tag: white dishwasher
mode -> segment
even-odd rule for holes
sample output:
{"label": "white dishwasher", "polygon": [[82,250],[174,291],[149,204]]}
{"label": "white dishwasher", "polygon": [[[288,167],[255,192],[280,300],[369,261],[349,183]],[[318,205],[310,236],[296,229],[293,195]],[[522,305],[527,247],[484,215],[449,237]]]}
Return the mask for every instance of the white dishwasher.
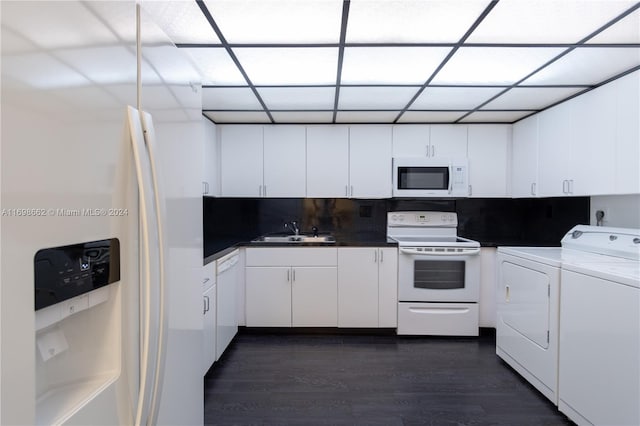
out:
{"label": "white dishwasher", "polygon": [[236,312],[236,292],[239,255],[239,250],[234,250],[233,252],[217,260],[217,268],[216,321],[216,360],[218,360],[233,338],[236,334],[238,329],[238,324]]}

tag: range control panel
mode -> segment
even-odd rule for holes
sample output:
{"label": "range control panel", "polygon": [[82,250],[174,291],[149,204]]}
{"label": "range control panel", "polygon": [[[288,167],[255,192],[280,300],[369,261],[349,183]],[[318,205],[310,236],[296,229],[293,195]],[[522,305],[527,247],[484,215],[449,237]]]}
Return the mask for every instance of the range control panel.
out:
{"label": "range control panel", "polygon": [[406,211],[402,212],[388,212],[388,226],[392,227],[396,227],[400,226],[405,227],[457,227],[457,214],[454,212],[417,211],[409,212]]}
{"label": "range control panel", "polygon": [[34,263],[35,311],[61,302],[115,282],[120,281],[120,247],[118,238],[114,238],[39,250],[34,257]]}

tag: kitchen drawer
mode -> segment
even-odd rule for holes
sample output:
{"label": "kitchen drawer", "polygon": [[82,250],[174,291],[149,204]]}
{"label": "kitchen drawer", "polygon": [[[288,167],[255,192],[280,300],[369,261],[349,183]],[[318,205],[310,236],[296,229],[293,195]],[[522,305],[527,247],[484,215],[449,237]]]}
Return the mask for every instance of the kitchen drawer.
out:
{"label": "kitchen drawer", "polygon": [[425,303],[399,302],[398,307],[398,335],[436,335],[459,336],[478,336],[478,305],[474,303]]}
{"label": "kitchen drawer", "polygon": [[246,266],[250,267],[257,266],[337,266],[337,248],[333,247],[266,247],[268,248],[261,247],[257,248],[246,248]]}

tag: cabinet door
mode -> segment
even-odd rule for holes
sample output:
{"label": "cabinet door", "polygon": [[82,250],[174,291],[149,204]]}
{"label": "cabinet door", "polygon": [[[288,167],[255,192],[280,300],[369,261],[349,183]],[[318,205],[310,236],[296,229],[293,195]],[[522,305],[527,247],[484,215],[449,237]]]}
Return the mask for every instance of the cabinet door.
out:
{"label": "cabinet door", "polygon": [[284,126],[272,125],[264,127],[264,181],[263,196],[270,197],[306,197],[306,151],[305,126]]}
{"label": "cabinet door", "polygon": [[397,290],[398,270],[398,249],[389,247],[391,248],[379,248],[379,290],[378,295],[379,303],[378,307],[379,327],[395,328],[397,324],[398,288]]}
{"label": "cabinet door", "polygon": [[307,155],[306,159],[307,175],[307,198],[341,198],[348,197],[349,165],[349,151],[348,126],[307,126]]}
{"label": "cabinet door", "polygon": [[430,125],[430,156],[438,158],[463,158],[467,156],[467,125],[459,124],[454,125]]}
{"label": "cabinet door", "polygon": [[297,327],[337,327],[338,321],[337,306],[338,302],[337,285],[337,267],[293,267],[292,272],[292,326]]}
{"label": "cabinet door", "polygon": [[532,197],[537,195],[538,147],[538,116],[534,115],[513,125],[513,134],[511,164],[511,189],[512,197],[516,198],[523,197]]}
{"label": "cabinet door", "polygon": [[469,168],[469,196],[476,197],[505,197],[509,195],[508,183],[509,153],[509,147],[511,136],[511,125],[469,125],[469,140],[468,148]]}
{"label": "cabinet door", "polygon": [[616,142],[615,176],[616,180],[615,187],[615,193],[622,194],[640,194],[640,168],[638,164],[640,156],[640,70],[611,83],[615,90],[617,99]]}
{"label": "cabinet door", "polygon": [[378,294],[378,248],[338,248],[338,327],[378,327],[378,307],[379,303]]}
{"label": "cabinet door", "polygon": [[215,297],[216,293],[216,287],[215,285],[208,288],[208,290],[203,293],[203,341],[204,357],[203,374],[204,376],[214,362],[216,357],[216,301]]}
{"label": "cabinet door", "polygon": [[350,196],[358,198],[389,198],[392,194],[392,163],[391,159],[392,149],[392,141],[391,126],[374,125],[368,126],[350,126],[349,135],[349,141],[350,153],[349,157],[350,167]]}
{"label": "cabinet door", "polygon": [[616,112],[617,94],[614,87],[606,85],[568,101],[572,104],[573,113],[572,120],[573,141],[571,158],[573,165],[571,195],[599,195],[610,194],[615,191],[615,162]]}
{"label": "cabinet door", "polygon": [[570,164],[572,152],[571,141],[572,136],[571,127],[571,107],[568,101],[539,114],[538,163],[539,168],[538,173],[539,196],[562,196],[567,195],[568,182],[571,178],[572,173]]}
{"label": "cabinet door", "polygon": [[246,267],[245,305],[246,313],[246,325],[256,327],[291,327],[291,267]]}
{"label": "cabinet door", "polygon": [[204,148],[203,163],[203,195],[212,196],[219,196],[219,191],[218,166],[219,165],[218,150],[218,144],[216,132],[216,125],[203,117],[202,120],[202,127]]}
{"label": "cabinet door", "polygon": [[393,125],[392,135],[393,145],[392,149],[393,153],[393,157],[430,157],[430,134],[429,125]]}
{"label": "cabinet door", "polygon": [[230,125],[221,127],[221,196],[226,197],[262,197],[263,185],[263,127],[252,125]]}

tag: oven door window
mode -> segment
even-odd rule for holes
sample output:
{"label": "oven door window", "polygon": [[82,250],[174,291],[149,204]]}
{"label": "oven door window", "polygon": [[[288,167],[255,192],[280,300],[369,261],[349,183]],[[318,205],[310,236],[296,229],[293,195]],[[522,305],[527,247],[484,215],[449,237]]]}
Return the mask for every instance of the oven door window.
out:
{"label": "oven door window", "polygon": [[456,289],[465,289],[465,261],[449,261],[427,260],[414,260],[414,288],[419,289],[447,290]]}
{"label": "oven door window", "polygon": [[398,167],[398,177],[397,181],[398,189],[411,190],[447,190],[449,186],[449,167]]}

